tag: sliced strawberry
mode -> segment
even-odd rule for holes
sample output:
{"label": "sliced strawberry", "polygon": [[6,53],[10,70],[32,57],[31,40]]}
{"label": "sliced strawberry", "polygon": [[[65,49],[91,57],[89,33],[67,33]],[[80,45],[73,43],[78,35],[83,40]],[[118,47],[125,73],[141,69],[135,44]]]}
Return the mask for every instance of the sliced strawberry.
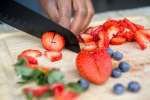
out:
{"label": "sliced strawberry", "polygon": [[96,43],[99,39],[98,35],[101,30],[102,32],[103,27],[100,25],[101,26],[97,26],[93,27],[92,31],[89,33],[87,33],[93,36],[93,39]]}
{"label": "sliced strawberry", "polygon": [[38,97],[42,96],[49,91],[49,86],[40,86],[35,88],[27,87],[29,88],[24,88],[23,91],[25,94],[31,94],[36,97]]}
{"label": "sliced strawberry", "polygon": [[137,31],[135,34],[135,39],[137,43],[138,43],[141,48],[142,49],[148,48],[147,47],[147,45],[146,45],[149,41],[147,37],[140,31]]}
{"label": "sliced strawberry", "polygon": [[144,35],[148,38],[149,38],[150,41],[150,29],[144,29],[146,30],[141,30]]}
{"label": "sliced strawberry", "polygon": [[64,86],[64,85],[60,83],[57,83],[51,86],[51,87],[54,92],[55,100],[74,100],[76,96],[77,98],[78,94],[73,92],[67,91],[65,91]]}
{"label": "sliced strawberry", "polygon": [[89,34],[82,34],[84,33],[80,34],[80,36],[84,43],[90,42],[93,41],[93,36]]}
{"label": "sliced strawberry", "polygon": [[52,51],[50,50],[55,51],[60,51],[64,48],[65,42],[64,38],[62,36],[55,32],[45,32],[47,33],[43,33],[41,40],[43,47],[47,50],[49,50]]}
{"label": "sliced strawberry", "polygon": [[84,48],[82,49],[88,51],[92,51],[96,49],[97,47],[96,43],[94,42],[90,42],[86,43]]}
{"label": "sliced strawberry", "polygon": [[117,20],[109,19],[103,24],[103,26],[106,30],[112,26],[118,26],[118,21]]}
{"label": "sliced strawberry", "polygon": [[137,30],[137,28],[134,23],[133,23],[127,19],[126,18],[123,20],[127,25],[127,26],[131,31],[136,32]]}
{"label": "sliced strawberry", "polygon": [[122,44],[126,42],[126,39],[122,37],[113,37],[110,42],[112,45],[118,45]]}
{"label": "sliced strawberry", "polygon": [[34,69],[40,70],[41,71],[45,73],[47,73],[50,69],[50,68],[46,66],[42,66],[35,64],[27,64],[27,67]]}
{"label": "sliced strawberry", "polygon": [[107,29],[107,34],[109,34],[109,39],[110,39],[120,31],[119,27],[113,26],[111,26],[111,27]]}
{"label": "sliced strawberry", "polygon": [[77,54],[76,62],[76,66],[79,72],[79,73],[82,77],[95,84],[101,84],[105,82],[109,77],[111,73],[112,67],[111,63],[111,59],[107,52],[103,49],[101,51],[97,50],[93,51],[94,52],[83,51],[79,52],[78,56]]}
{"label": "sliced strawberry", "polygon": [[26,58],[28,62],[29,63],[33,64],[37,64],[38,63],[36,58],[41,56],[42,54],[39,50],[27,49],[28,50],[24,50],[18,57],[18,59],[21,58]]}
{"label": "sliced strawberry", "polygon": [[62,59],[62,53],[58,51],[45,51],[44,55],[48,58],[51,60],[49,61],[55,62],[53,61],[58,61]]}

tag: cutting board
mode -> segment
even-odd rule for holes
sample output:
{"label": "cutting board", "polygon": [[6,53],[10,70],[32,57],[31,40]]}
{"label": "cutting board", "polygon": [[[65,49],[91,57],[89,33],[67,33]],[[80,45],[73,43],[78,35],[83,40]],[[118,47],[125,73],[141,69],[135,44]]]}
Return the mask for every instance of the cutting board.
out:
{"label": "cutting board", "polygon": [[[91,84],[91,85],[88,91],[82,94],[76,99],[79,100],[150,100],[150,94],[149,96],[150,88],[150,44],[148,44],[149,48],[143,51],[139,49],[138,45],[135,43],[125,43],[125,44],[118,46],[110,46],[115,50],[119,50],[117,51],[123,52],[124,56],[123,60],[128,61],[131,65],[132,67],[130,71],[122,75],[121,78],[115,79],[111,78],[103,85],[97,85]],[[39,39],[20,31],[16,32],[0,33],[0,86],[0,99],[3,100],[26,100],[26,99],[22,93],[22,88],[26,86],[21,86],[15,83],[20,79],[16,76],[13,65],[16,61],[16,58],[18,54],[22,52],[23,50],[31,48],[33,49],[37,49],[43,51],[43,49]],[[80,77],[76,69],[75,64],[75,59],[77,54],[72,52],[65,49],[63,51],[63,56],[62,60],[55,63],[52,63],[47,60],[43,58],[39,59],[41,65],[47,65],[45,66],[60,68],[65,74],[65,80],[69,82],[70,81],[76,81],[81,78]],[[123,95],[119,95],[119,96],[112,93],[112,89],[113,85],[117,83],[121,83],[127,86],[128,82],[133,81],[137,81],[141,84],[142,88],[140,92],[136,93],[125,92]],[[150,17],[147,17],[139,16],[137,17],[127,17],[131,20],[143,25],[145,25],[145,27],[150,27]],[[92,25],[100,24],[104,22],[102,21],[97,21],[92,23]],[[118,62],[113,61],[113,65],[114,67],[118,65]],[[43,99],[46,100],[53,100],[53,98],[49,98],[47,99]]]}

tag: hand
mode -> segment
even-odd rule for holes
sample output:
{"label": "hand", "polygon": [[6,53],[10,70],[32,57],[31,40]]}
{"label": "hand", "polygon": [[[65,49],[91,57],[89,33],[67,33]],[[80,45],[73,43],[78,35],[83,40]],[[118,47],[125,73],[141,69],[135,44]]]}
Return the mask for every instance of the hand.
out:
{"label": "hand", "polygon": [[79,32],[83,31],[89,24],[93,16],[94,12],[94,10],[91,0],[40,0],[42,6],[50,19],[64,27],[70,30],[74,33],[75,33],[75,35],[79,34]]}

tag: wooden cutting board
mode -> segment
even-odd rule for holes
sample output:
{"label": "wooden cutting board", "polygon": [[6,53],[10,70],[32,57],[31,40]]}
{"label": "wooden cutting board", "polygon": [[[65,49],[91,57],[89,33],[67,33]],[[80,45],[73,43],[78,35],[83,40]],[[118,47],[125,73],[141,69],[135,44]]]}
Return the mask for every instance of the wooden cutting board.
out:
{"label": "wooden cutting board", "polygon": [[[123,74],[121,78],[117,79],[110,78],[106,84],[98,86],[91,84],[91,85],[88,91],[82,94],[81,95],[77,100],[150,100],[150,94],[149,96],[150,88],[150,78],[149,80],[150,74],[150,45],[149,43],[149,48],[143,51],[139,49],[138,45],[135,43],[128,43],[118,46],[111,46],[114,50],[118,50],[124,53],[124,57],[125,56],[123,60],[127,60],[132,66],[131,70],[128,72]],[[3,100],[27,100],[24,96],[21,91],[24,86],[20,86],[15,83],[19,80],[15,73],[14,68],[12,65],[16,62],[16,58],[18,54],[24,50],[29,48],[43,50],[39,39],[36,38],[25,33],[18,31],[19,32],[1,33],[0,34],[0,86],[0,99]],[[43,58],[39,59],[40,60],[40,64],[45,65],[52,67],[60,68],[65,74],[66,78],[66,81],[75,81],[79,79],[80,77],[76,69],[75,64],[75,59],[77,54],[70,51],[64,49],[63,52],[63,59],[60,61],[55,63],[51,63]],[[113,85],[117,83],[121,83],[127,86],[128,82],[133,80],[138,81],[142,86],[142,88],[140,92],[135,94],[128,92],[126,92],[122,95],[118,96],[112,93],[112,89]],[[146,27],[150,26],[150,21],[149,17],[144,17],[138,16],[140,17],[129,17],[131,20],[146,26]],[[98,24],[104,22],[102,21],[100,22],[95,22],[92,25]],[[112,66],[117,66],[118,63],[114,62]],[[43,99],[46,100],[53,100],[53,98],[47,99]]]}

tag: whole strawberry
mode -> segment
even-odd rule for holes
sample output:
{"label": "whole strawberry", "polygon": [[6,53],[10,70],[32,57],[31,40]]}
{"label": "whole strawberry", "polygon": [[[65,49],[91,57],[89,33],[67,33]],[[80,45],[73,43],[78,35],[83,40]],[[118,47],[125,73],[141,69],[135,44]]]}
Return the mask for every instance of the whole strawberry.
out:
{"label": "whole strawberry", "polygon": [[76,65],[80,75],[84,78],[91,82],[95,84],[101,84],[108,80],[109,76],[110,77],[112,70],[112,64],[111,59],[108,53],[103,49],[101,50],[96,50],[91,52],[85,51],[81,51],[77,56],[76,61]]}

